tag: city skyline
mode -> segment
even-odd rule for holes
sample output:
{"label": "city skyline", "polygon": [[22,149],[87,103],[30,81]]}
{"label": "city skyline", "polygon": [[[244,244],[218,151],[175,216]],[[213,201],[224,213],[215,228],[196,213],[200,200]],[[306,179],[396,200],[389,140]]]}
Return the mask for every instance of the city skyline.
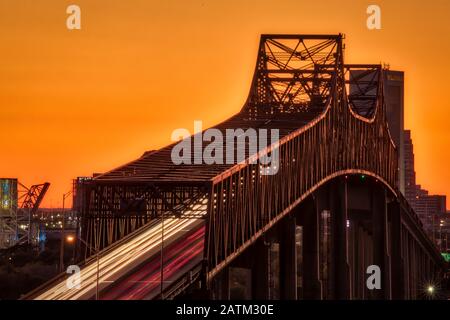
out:
{"label": "city skyline", "polygon": [[258,1],[259,14],[253,14],[255,3],[195,1],[190,3],[152,4],[137,0],[132,7],[121,3],[77,1],[82,11],[82,30],[68,31],[65,26],[67,3],[55,4],[47,2],[24,5],[24,1],[0,3],[0,33],[3,40],[0,102],[0,124],[6,132],[14,132],[11,138],[3,142],[4,155],[0,158],[3,177],[17,177],[26,185],[48,181],[52,183],[43,207],[61,207],[63,194],[70,190],[73,178],[111,170],[121,164],[139,157],[146,151],[159,148],[169,143],[172,129],[191,127],[194,120],[200,119],[209,127],[237,112],[244,103],[250,87],[256,49],[260,33],[346,33],[345,43],[353,48],[346,55],[346,60],[351,62],[390,63],[391,69],[405,71],[405,128],[411,129],[415,149],[417,182],[434,194],[450,194],[448,161],[450,141],[450,130],[446,127],[450,106],[445,99],[445,85],[438,82],[438,74],[450,71],[450,64],[444,59],[450,51],[450,45],[440,40],[450,29],[444,17],[450,8],[449,2],[439,1],[423,7],[418,0],[406,4],[378,1],[382,11],[382,30],[369,31],[365,26],[367,1],[359,1],[343,7],[340,1],[326,1],[319,4],[331,14],[329,21],[316,22],[322,14],[314,10],[316,5],[283,0],[279,6],[291,8],[279,13],[265,1]]}

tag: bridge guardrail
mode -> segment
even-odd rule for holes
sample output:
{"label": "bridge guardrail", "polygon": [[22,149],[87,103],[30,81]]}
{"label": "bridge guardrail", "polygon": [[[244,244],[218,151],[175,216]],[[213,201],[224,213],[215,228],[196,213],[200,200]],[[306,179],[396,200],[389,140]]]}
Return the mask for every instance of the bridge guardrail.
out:
{"label": "bridge guardrail", "polygon": [[[166,299],[171,300],[190,286],[199,280],[201,274],[202,268],[202,264],[201,262],[195,266],[167,288],[163,291],[163,298]],[[157,295],[156,299],[161,299],[161,295]]]}

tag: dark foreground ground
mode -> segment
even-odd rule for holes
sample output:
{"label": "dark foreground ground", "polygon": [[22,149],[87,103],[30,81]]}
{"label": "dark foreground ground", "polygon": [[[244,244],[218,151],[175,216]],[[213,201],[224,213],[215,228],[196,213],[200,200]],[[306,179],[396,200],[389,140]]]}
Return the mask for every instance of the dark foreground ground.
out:
{"label": "dark foreground ground", "polygon": [[[25,294],[55,276],[59,270],[59,257],[60,243],[59,239],[51,239],[46,241],[43,247],[39,248],[34,248],[28,245],[24,245],[13,248],[0,251],[0,300],[12,300],[19,299],[21,295]],[[65,259],[66,263],[72,256],[71,250],[66,250]]]}

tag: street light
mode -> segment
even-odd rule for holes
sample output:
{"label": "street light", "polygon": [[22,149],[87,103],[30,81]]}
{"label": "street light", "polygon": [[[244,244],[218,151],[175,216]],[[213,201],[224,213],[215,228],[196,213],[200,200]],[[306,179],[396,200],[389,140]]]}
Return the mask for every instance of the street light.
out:
{"label": "street light", "polygon": [[434,286],[430,285],[427,287],[427,292],[431,295],[433,295],[435,288],[434,290]]}
{"label": "street light", "polygon": [[65,230],[65,199],[71,195],[73,191],[66,192],[68,193],[63,194],[62,211],[61,216],[62,214],[62,224],[61,229],[62,227],[61,236],[60,255],[60,272],[62,273],[64,270],[64,240],[65,234],[64,236]]}
{"label": "street light", "polygon": [[439,244],[440,252],[443,252],[443,241],[442,232],[442,228],[444,225],[444,221],[442,220],[440,220],[439,229],[439,237],[440,241]]}
{"label": "street light", "polygon": [[[93,250],[96,254],[97,271],[96,274],[96,300],[99,300],[99,256],[100,250],[96,248],[92,248],[89,244],[80,237],[77,238],[91,250]],[[72,243],[75,241],[75,236],[69,235],[66,237],[67,242]]]}

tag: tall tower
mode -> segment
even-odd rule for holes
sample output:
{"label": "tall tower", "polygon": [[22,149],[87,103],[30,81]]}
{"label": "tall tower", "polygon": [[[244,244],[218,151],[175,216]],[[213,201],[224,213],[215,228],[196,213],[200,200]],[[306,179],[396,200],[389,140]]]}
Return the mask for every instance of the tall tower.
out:
{"label": "tall tower", "polygon": [[411,135],[411,130],[404,130],[404,161],[405,183],[405,196],[408,201],[414,209],[417,194],[416,181],[416,175],[414,167],[414,156],[413,145]]}
{"label": "tall tower", "polygon": [[399,159],[399,177],[398,186],[401,192],[406,196],[405,183],[405,159],[404,134],[404,72],[402,71],[384,70],[384,87],[386,106],[386,114],[391,136],[397,147]]}
{"label": "tall tower", "polygon": [[[395,71],[383,69],[384,94],[386,105],[386,115],[390,133],[398,151],[398,156],[399,172],[397,184],[400,191],[405,195],[405,178],[404,155],[404,139],[403,135],[404,127],[404,73],[401,71]],[[374,72],[370,72],[355,70],[350,73],[350,78],[358,78],[362,80],[358,85],[350,84],[350,95],[361,90],[376,93],[376,87],[372,87],[373,79],[377,76]]]}

